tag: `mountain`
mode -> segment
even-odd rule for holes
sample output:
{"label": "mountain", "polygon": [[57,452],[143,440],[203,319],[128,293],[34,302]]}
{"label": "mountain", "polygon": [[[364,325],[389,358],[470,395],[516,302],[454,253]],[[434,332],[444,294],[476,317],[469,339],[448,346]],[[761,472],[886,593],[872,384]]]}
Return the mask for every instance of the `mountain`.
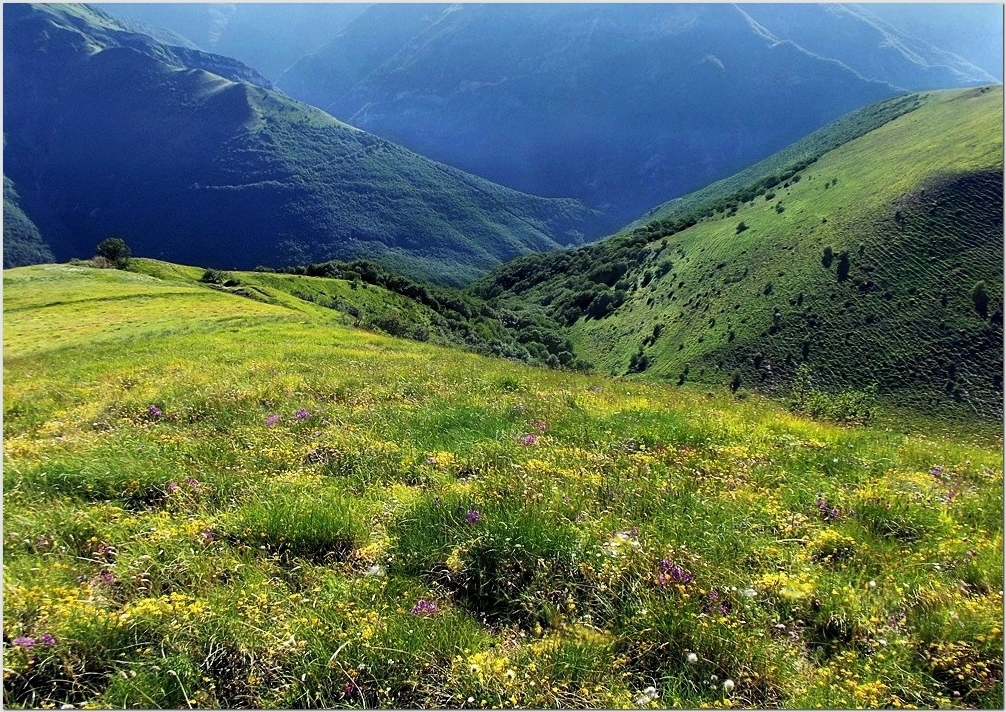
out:
{"label": "mountain", "polygon": [[831,395],[874,388],[890,401],[933,412],[1001,418],[1003,403],[1003,133],[1002,86],[925,93],[889,101],[858,111],[742,174],[662,207],[610,240],[575,250],[513,261],[472,286],[473,292],[503,304],[537,305],[547,315],[566,324],[577,355],[614,374],[643,373],[652,378],[739,385],[776,392],[802,388],[810,381]]}
{"label": "mountain", "polygon": [[92,5],[114,16],[142,23],[149,35],[157,28],[166,28],[193,45],[207,51],[239,59],[274,80],[299,59],[318,50],[367,6],[339,3],[284,3],[100,3]]}
{"label": "mountain", "polygon": [[995,81],[987,72],[852,8],[796,5],[566,4],[376,5],[367,8],[319,51],[302,59],[276,80],[283,91],[414,150],[517,189],[545,195],[568,195],[605,210],[605,227],[613,230],[657,204],[734,173],[853,109],[904,91],[981,84]]}
{"label": "mountain", "polygon": [[124,238],[136,254],[220,268],[250,268],[262,263],[277,266],[339,258],[371,257],[404,273],[461,284],[516,255],[582,242],[593,213],[574,200],[541,198],[523,194],[426,159],[272,90],[269,81],[240,62],[189,48],[162,44],[87,6],[4,5],[4,171],[17,188],[21,208],[45,238],[56,259],[90,256],[96,243],[111,234]]}
{"label": "mountain", "polygon": [[20,206],[20,199],[13,182],[4,175],[3,180],[3,264],[5,268],[21,265],[49,262],[54,260],[53,254],[34,222],[26,215]]}

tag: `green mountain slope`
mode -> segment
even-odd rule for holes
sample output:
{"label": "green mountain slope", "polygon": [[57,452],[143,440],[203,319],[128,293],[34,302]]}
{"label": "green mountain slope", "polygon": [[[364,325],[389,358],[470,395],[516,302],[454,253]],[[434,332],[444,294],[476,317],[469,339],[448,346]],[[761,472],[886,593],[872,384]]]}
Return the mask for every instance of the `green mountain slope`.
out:
{"label": "green mountain slope", "polygon": [[845,427],[794,416],[758,395],[742,401],[701,389],[541,369],[333,324],[332,312],[253,300],[185,280],[192,268],[144,262],[161,276],[70,265],[38,265],[3,271],[3,568],[4,704],[12,708],[264,709],[505,707],[518,709],[737,708],[995,708],[1002,698],[1003,604],[1002,432],[983,437],[973,428],[906,436],[907,421],[889,429]]}
{"label": "green mountain slope", "polygon": [[[763,182],[739,200],[728,191],[712,191],[712,211],[700,201],[682,200],[691,210],[653,221],[596,246],[508,264],[475,286],[477,293],[511,302],[534,303],[565,321],[579,353],[603,369],[618,373],[641,370],[651,377],[744,385],[768,390],[787,389],[799,370],[832,391],[873,387],[896,402],[927,409],[1000,418],[1002,405],[1002,120],[1002,87],[921,94],[918,108],[828,152],[781,183]],[[976,305],[973,294],[981,281],[988,306]]]}
{"label": "green mountain slope", "polygon": [[114,234],[127,240],[135,254],[212,267],[249,269],[259,264],[278,266],[339,258],[370,257],[405,273],[444,282],[463,283],[514,256],[581,242],[591,213],[576,201],[540,198],[513,191],[422,157],[342,123],[323,112],[271,91],[265,81],[243,76],[239,62],[163,44],[117,26],[108,15],[82,7],[9,5],[4,7],[4,167],[20,192],[21,206],[49,242],[57,259],[89,256],[97,241]]}
{"label": "green mountain slope", "polygon": [[4,268],[21,265],[54,261],[54,255],[36,226],[20,207],[20,199],[12,181],[4,175],[3,180],[3,262]]}

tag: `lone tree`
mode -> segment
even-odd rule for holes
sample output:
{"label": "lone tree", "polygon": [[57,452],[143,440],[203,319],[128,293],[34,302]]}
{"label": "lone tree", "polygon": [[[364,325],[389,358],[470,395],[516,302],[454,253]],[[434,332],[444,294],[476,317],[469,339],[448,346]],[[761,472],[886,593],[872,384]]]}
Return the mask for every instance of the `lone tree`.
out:
{"label": "lone tree", "polygon": [[825,268],[830,268],[833,261],[834,257],[833,249],[831,245],[828,245],[823,248],[822,259],[822,263]]}
{"label": "lone tree", "polygon": [[96,255],[102,257],[115,267],[119,269],[124,269],[128,267],[130,255],[130,249],[123,239],[116,237],[108,237],[96,246]]}
{"label": "lone tree", "polygon": [[988,304],[989,298],[984,281],[978,281],[975,285],[972,292],[972,298],[975,309],[982,318],[987,318],[988,314]]}
{"label": "lone tree", "polygon": [[836,275],[839,282],[845,281],[849,277],[850,264],[850,260],[848,251],[842,251],[838,256],[838,260],[836,272]]}

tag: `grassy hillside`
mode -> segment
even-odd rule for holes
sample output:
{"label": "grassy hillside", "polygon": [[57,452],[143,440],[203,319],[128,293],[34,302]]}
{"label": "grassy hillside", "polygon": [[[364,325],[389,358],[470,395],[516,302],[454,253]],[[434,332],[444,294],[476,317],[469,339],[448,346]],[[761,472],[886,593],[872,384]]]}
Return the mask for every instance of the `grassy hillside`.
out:
{"label": "grassy hillside", "polygon": [[411,280],[367,261],[341,262],[335,261],[292,268],[282,273],[268,271],[228,272],[181,266],[148,259],[132,259],[130,270],[174,283],[208,286],[228,293],[303,312],[326,322],[341,324],[434,344],[454,346],[485,355],[500,356],[539,366],[566,367],[584,370],[589,366],[574,358],[572,345],[558,324],[534,310],[513,310],[493,308],[484,301],[454,288]]}
{"label": "grassy hillside", "polygon": [[960,417],[1002,418],[1002,87],[933,93],[900,100],[903,108],[921,105],[806,163],[800,170],[779,171],[790,159],[761,163],[763,175],[749,172],[749,191],[728,183],[709,190],[705,201],[686,199],[677,213],[673,203],[648,223],[596,246],[508,264],[474,287],[477,293],[509,303],[534,304],[567,323],[578,354],[615,373],[645,372],[648,376],[682,382],[690,380],[774,390],[809,381],[828,391],[875,389],[890,402]]}
{"label": "grassy hillside", "polygon": [[330,259],[370,258],[412,276],[445,283],[464,284],[511,257],[583,242],[592,213],[577,201],[529,196],[431,161],[343,123],[325,113],[270,90],[265,80],[244,79],[232,60],[159,44],[149,37],[119,28],[110,16],[81,7],[11,5],[5,7],[4,168],[20,191],[21,207],[39,228],[58,260],[89,257],[95,243],[113,234],[126,240],[136,254],[225,269],[291,265]]}
{"label": "grassy hillside", "polygon": [[741,403],[715,392],[544,370],[346,328],[323,312],[248,299],[203,285],[178,283],[191,271],[161,264],[160,276],[60,265],[20,268],[4,272],[4,706],[77,704],[102,707],[713,707],[998,706],[1002,699],[1002,441],[843,428],[796,417],[755,396]]}

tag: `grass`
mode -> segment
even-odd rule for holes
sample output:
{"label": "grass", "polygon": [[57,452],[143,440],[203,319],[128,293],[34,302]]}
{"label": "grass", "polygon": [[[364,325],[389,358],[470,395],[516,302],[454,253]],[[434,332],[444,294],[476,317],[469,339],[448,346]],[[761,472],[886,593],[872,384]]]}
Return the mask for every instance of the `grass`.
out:
{"label": "grass", "polygon": [[[12,708],[82,704],[88,707],[726,707],[998,707],[1002,702],[1002,441],[965,441],[922,425],[847,427],[797,416],[756,395],[738,401],[728,391],[546,370],[347,328],[325,311],[251,300],[209,286],[178,282],[190,269],[158,263],[159,277],[60,264],[4,272],[4,704]],[[39,318],[65,341],[42,338]]]}
{"label": "grass", "polygon": [[[743,202],[735,201],[717,211],[659,218],[596,246],[515,260],[475,286],[478,292],[503,304],[533,304],[566,323],[577,354],[603,371],[619,374],[643,372],[642,378],[710,383],[782,394],[792,388],[801,367],[808,369],[815,387],[834,396],[876,387],[881,405],[945,415],[945,419],[970,423],[976,416],[998,427],[1002,411],[1002,87],[927,93],[917,98],[919,106],[827,152],[787,180]],[[981,314],[971,296],[978,281],[986,282],[992,306]],[[761,170],[771,173],[789,160],[774,159]],[[608,296],[614,308],[595,308]],[[839,275],[843,252],[848,274]]]}

